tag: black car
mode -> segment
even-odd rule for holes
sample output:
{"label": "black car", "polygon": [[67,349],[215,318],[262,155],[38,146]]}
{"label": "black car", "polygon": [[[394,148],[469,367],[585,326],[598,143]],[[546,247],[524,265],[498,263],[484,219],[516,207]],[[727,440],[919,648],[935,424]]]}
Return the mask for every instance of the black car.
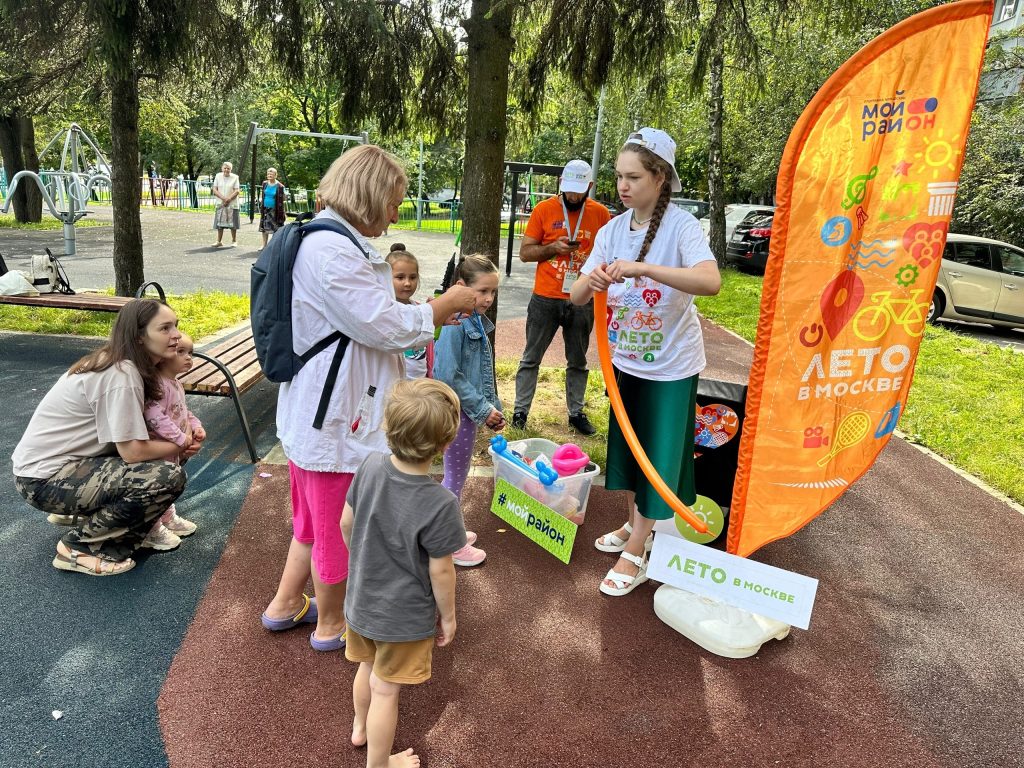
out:
{"label": "black car", "polygon": [[750,213],[736,226],[731,238],[727,244],[726,261],[743,269],[748,269],[763,273],[767,262],[774,212],[756,211]]}

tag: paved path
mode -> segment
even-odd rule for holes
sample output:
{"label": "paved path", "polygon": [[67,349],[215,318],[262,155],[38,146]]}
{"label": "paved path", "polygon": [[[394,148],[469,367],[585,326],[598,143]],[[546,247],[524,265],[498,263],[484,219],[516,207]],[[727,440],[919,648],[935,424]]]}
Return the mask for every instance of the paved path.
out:
{"label": "paved path", "polygon": [[[142,215],[145,278],[159,282],[170,293],[182,293],[205,289],[248,294],[251,265],[255,262],[262,241],[257,221],[251,225],[244,218],[236,248],[215,248],[216,235],[212,230],[212,214],[198,213],[159,208],[143,208]],[[110,225],[77,229],[77,255],[62,260],[74,289],[113,287],[115,279],[112,262],[113,229]],[[455,236],[447,233],[394,229],[373,241],[377,250],[386,254],[394,242],[402,242],[421,262],[421,297],[426,299],[439,284],[454,249]],[[61,230],[39,232],[0,229],[0,250],[11,269],[27,269],[31,255],[42,253],[47,246],[57,255],[64,249]],[[506,279],[503,268],[499,306],[502,317],[523,316],[532,288],[534,266],[519,261],[517,239],[512,275]],[[89,206],[90,218],[108,223],[113,219],[110,207]],[[502,266],[505,258],[505,241],[501,247]]]}

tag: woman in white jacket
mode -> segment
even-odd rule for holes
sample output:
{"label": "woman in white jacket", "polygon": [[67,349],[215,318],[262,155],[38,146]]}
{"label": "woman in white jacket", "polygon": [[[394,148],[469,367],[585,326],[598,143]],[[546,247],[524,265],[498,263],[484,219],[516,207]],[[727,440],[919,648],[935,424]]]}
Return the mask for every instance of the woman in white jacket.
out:
{"label": "woman in white jacket", "polygon": [[[339,650],[344,647],[344,600],[349,556],[340,532],[340,521],[352,475],[370,452],[389,452],[382,427],[384,401],[392,385],[404,377],[403,350],[423,346],[433,338],[434,328],[456,312],[471,311],[475,301],[473,290],[458,285],[428,304],[410,305],[396,301],[389,265],[366,238],[379,236],[397,217],[408,179],[396,159],[377,146],[363,145],[347,151],[332,164],[317,191],[326,207],[317,218],[329,217],[349,229],[356,242],[334,232],[318,231],[304,237],[292,271],[292,317],[294,350],[300,355],[337,330],[351,339],[341,363],[324,412],[318,413],[325,382],[329,379],[336,343],[309,360],[292,381],[280,385],[277,413],[278,433],[289,461],[293,524],[293,537],[278,590],[262,617],[263,626],[275,631],[306,623],[317,624],[310,641],[315,650]],[[315,600],[302,593],[312,572]]]}

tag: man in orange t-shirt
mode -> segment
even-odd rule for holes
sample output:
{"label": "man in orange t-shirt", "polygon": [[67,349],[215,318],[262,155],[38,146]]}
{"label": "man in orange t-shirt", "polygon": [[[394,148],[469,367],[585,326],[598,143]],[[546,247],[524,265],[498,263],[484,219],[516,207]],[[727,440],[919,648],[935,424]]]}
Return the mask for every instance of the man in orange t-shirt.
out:
{"label": "man in orange t-shirt", "polygon": [[566,355],[566,399],[570,426],[586,436],[596,432],[583,410],[588,374],[586,355],[594,322],[592,302],[584,306],[575,306],[569,300],[569,291],[592,248],[597,231],[612,218],[604,206],[587,198],[593,182],[591,166],[582,160],[573,160],[566,165],[560,178],[559,195],[540,202],[532,211],[520,248],[520,259],[525,262],[537,262],[534,289],[527,312],[525,349],[516,377],[516,394],[512,422],[513,427],[524,428],[536,388],[539,365],[557,330],[561,327]]}

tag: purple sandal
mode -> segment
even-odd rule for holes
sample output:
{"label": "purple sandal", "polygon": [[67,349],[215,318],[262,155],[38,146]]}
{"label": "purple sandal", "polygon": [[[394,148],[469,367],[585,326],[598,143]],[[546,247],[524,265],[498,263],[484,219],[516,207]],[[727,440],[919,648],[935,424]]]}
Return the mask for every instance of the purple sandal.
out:
{"label": "purple sandal", "polygon": [[290,629],[302,624],[317,623],[318,617],[316,599],[303,594],[304,603],[302,608],[292,617],[283,619],[275,619],[268,617],[266,613],[262,614],[261,619],[262,625],[267,629],[273,631],[281,631]]}
{"label": "purple sandal", "polygon": [[313,649],[319,651],[335,651],[344,649],[346,645],[346,632],[342,632],[339,636],[325,640],[318,639],[314,631],[310,636],[310,644]]}

